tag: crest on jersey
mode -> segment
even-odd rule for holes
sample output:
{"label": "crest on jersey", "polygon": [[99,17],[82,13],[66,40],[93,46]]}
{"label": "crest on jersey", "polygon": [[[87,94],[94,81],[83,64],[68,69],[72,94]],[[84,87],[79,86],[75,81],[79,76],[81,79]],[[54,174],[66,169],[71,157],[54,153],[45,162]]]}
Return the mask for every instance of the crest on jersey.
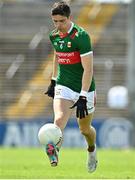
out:
{"label": "crest on jersey", "polygon": [[71,48],[71,42],[68,42],[67,45],[68,48]]}

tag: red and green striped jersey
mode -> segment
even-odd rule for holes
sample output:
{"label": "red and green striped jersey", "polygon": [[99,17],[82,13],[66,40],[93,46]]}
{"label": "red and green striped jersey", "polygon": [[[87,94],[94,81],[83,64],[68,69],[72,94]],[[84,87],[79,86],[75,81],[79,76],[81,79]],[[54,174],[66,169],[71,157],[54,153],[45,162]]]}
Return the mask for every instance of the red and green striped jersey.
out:
{"label": "red and green striped jersey", "polygon": [[[54,48],[55,49],[58,61],[58,69],[57,84],[59,84],[68,87],[74,91],[79,92],[81,91],[82,86],[82,82],[83,68],[81,62],[81,57],[91,53],[93,53],[92,50],[90,38],[87,32],[82,28],[73,23],[68,33],[64,34],[64,35],[59,32],[60,31],[55,30],[50,33],[50,39]],[[89,92],[95,90],[95,82],[93,77],[92,80],[89,90]]]}

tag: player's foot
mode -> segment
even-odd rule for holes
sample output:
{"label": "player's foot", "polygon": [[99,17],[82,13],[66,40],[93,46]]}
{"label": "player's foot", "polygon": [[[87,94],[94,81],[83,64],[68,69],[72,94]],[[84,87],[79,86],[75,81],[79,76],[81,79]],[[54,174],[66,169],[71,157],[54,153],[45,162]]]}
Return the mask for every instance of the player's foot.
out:
{"label": "player's foot", "polygon": [[98,161],[97,160],[96,149],[96,145],[95,148],[93,152],[88,152],[88,157],[87,164],[88,172],[91,173],[95,171],[96,170]]}
{"label": "player's foot", "polygon": [[56,147],[53,143],[50,143],[46,145],[46,152],[49,158],[51,166],[53,167],[57,166],[58,162],[58,151]]}

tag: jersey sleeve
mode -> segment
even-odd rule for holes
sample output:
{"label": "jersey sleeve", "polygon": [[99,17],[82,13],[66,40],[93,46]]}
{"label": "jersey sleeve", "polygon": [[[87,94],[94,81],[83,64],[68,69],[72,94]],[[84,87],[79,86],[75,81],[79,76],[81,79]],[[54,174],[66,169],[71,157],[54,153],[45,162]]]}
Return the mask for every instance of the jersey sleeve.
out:
{"label": "jersey sleeve", "polygon": [[81,57],[86,55],[89,54],[93,53],[92,48],[90,37],[88,34],[89,33],[87,33],[84,31],[80,33],[78,37],[78,49],[80,53],[80,55]]}
{"label": "jersey sleeve", "polygon": [[50,41],[53,48],[55,49],[53,42],[53,37],[51,32],[49,35],[49,37]]}
{"label": "jersey sleeve", "polygon": [[52,33],[50,33],[49,36],[49,38],[52,44]]}

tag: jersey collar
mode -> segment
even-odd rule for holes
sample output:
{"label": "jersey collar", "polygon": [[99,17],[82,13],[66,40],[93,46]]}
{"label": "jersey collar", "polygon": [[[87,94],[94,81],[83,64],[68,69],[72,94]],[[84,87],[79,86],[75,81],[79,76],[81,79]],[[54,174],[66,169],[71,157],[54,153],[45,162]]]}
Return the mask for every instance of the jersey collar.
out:
{"label": "jersey collar", "polygon": [[69,30],[68,29],[68,34],[72,31],[74,24],[75,23],[71,22],[71,26]]}

